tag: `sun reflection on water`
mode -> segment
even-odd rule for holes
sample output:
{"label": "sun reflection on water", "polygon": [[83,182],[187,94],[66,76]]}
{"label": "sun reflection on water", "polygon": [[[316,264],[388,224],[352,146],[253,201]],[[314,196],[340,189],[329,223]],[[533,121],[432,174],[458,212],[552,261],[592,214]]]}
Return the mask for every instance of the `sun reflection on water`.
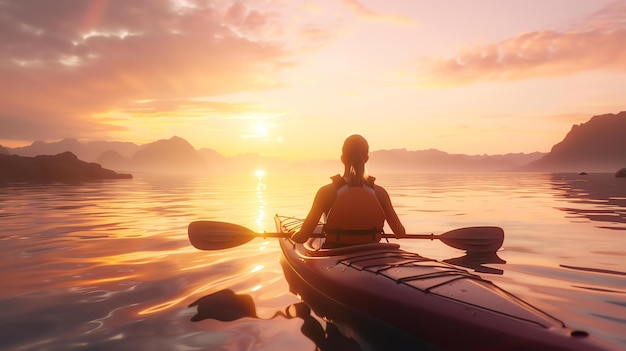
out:
{"label": "sun reflection on water", "polygon": [[266,173],[263,169],[259,169],[255,171],[255,176],[257,177],[256,194],[258,206],[258,215],[255,224],[258,232],[263,232],[264,228],[265,210],[266,203],[264,198],[264,194],[267,188],[266,182],[265,181]]}

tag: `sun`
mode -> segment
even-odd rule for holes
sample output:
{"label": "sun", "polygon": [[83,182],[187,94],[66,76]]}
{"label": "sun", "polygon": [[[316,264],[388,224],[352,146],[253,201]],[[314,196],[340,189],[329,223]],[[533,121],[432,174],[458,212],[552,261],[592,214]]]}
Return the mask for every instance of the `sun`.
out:
{"label": "sun", "polygon": [[270,133],[271,125],[264,121],[256,121],[256,122],[247,127],[245,134],[240,135],[243,138],[258,139],[265,140],[269,139]]}
{"label": "sun", "polygon": [[258,122],[256,125],[255,129],[256,133],[257,136],[263,138],[268,137],[269,133],[269,129],[267,125],[266,124],[262,122]]}
{"label": "sun", "polygon": [[266,172],[265,171],[261,169],[257,169],[255,172],[255,176],[260,178],[265,176],[266,174]]}

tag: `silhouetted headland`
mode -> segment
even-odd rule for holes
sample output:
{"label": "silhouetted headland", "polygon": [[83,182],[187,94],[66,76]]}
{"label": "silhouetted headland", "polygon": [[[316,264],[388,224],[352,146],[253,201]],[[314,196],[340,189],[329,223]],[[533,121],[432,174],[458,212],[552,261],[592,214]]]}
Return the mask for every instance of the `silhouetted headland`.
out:
{"label": "silhouetted headland", "polygon": [[105,168],[98,164],[85,162],[80,160],[71,152],[65,152],[55,155],[42,155],[31,157],[12,155],[0,154],[0,181],[5,182],[71,182],[92,181],[108,179],[132,179],[132,175],[128,174],[121,174]]}
{"label": "silhouetted headland", "polygon": [[543,157],[520,168],[520,170],[531,171],[572,172],[614,172],[626,163],[626,110],[616,114],[607,114],[592,117],[588,122],[573,126],[562,141],[552,147],[551,151]]}

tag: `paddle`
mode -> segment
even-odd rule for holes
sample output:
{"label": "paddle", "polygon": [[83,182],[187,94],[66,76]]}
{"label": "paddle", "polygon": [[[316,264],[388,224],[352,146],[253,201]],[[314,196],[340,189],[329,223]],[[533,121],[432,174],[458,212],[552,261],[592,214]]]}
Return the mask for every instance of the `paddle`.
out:
{"label": "paddle", "polygon": [[[235,247],[246,243],[255,238],[289,238],[291,233],[257,233],[245,227],[231,223],[215,221],[194,221],[188,227],[188,233],[189,239],[193,246],[201,250],[217,250]],[[477,227],[468,227],[455,229],[439,235],[431,234],[408,234],[402,239],[437,239],[452,247],[474,253],[496,252],[502,245],[504,238],[504,232],[502,228],[490,226],[479,226]],[[395,238],[395,235],[384,234],[382,238]],[[316,233],[312,237],[323,237],[323,234]]]}

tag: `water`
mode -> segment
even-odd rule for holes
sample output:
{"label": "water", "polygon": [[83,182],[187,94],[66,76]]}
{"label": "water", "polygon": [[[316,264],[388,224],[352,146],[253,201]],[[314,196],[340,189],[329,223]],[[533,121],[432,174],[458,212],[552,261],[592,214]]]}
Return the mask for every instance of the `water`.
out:
{"label": "water", "polygon": [[[245,175],[237,177],[171,178],[137,174],[136,179],[74,185],[21,185],[0,187],[0,350],[60,350],[77,349],[100,350],[315,350],[315,343],[301,331],[303,324],[325,327],[325,322],[318,319],[291,318],[302,308],[297,298],[290,294],[278,262],[280,251],[276,241],[259,239],[226,251],[199,251],[190,246],[186,232],[188,223],[199,219],[233,222],[257,231],[274,231],[273,214],[304,216],[318,187],[328,181],[327,175]],[[451,174],[379,175],[378,183],[386,187],[409,233],[440,233],[463,226],[496,225],[505,229],[505,243],[498,255],[508,263],[488,265],[495,274],[482,275],[578,329],[582,329],[626,350],[626,180],[608,175],[487,173],[483,174]],[[404,248],[432,258],[449,259],[463,254],[436,241],[414,240],[402,242]],[[233,307],[222,300],[196,322],[197,306],[187,307],[197,300],[221,298],[227,289],[250,303]]]}

